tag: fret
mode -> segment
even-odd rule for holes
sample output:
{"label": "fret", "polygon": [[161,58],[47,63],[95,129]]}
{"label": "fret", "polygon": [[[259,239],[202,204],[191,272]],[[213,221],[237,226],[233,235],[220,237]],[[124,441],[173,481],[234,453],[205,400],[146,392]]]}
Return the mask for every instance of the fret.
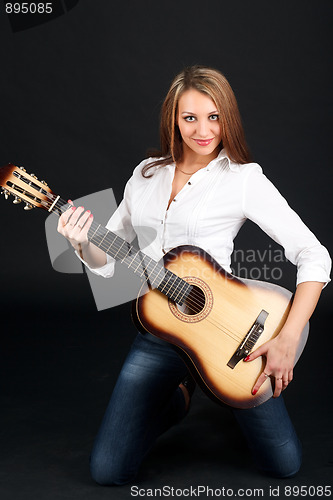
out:
{"label": "fret", "polygon": [[131,252],[131,251],[133,248],[134,247],[130,246],[127,252],[123,258],[121,259],[121,263],[125,263],[125,260],[127,257]]}
{"label": "fret", "polygon": [[179,296],[183,290],[184,288],[187,284],[183,279],[182,281],[179,277],[178,282],[175,292],[180,284],[181,287],[179,291],[178,289],[178,292],[174,298],[174,301],[177,302],[177,300],[179,297]]}
{"label": "fret", "polygon": [[176,301],[176,297],[178,296],[177,289],[179,285],[180,281],[180,279],[176,276],[175,275],[171,277],[170,289],[171,291],[170,295],[168,295],[172,300]]}
{"label": "fret", "polygon": [[166,282],[164,284],[162,288],[160,288],[158,287],[161,292],[164,293],[165,293],[164,290],[167,285],[168,285],[169,281],[172,277],[171,273],[169,272],[171,271],[167,271],[166,274],[168,278]]}
{"label": "fret", "polygon": [[121,249],[122,247],[126,242],[124,239],[121,245],[117,251],[114,255],[114,257],[115,259]]}
{"label": "fret", "polygon": [[[153,282],[155,282],[161,272],[161,271],[165,271],[165,268],[161,266],[161,267],[155,278],[152,281],[151,279],[152,284],[156,284]],[[162,280],[162,281],[164,280],[164,276]],[[160,281],[159,286],[161,283]],[[158,289],[158,286],[157,287]]]}
{"label": "fret", "polygon": [[[148,265],[144,267],[142,273],[140,275],[142,278],[143,276],[146,272],[147,270],[148,272],[148,268],[152,261],[151,257],[150,259],[149,257],[150,262],[147,264]],[[153,269],[155,269],[155,268],[157,264],[158,263],[156,263]]]}
{"label": "fret", "polygon": [[137,253],[135,253],[130,263],[128,265],[126,262],[127,267],[130,268],[131,268],[131,266],[133,263],[137,255]]}
{"label": "fret", "polygon": [[93,233],[89,238],[90,240],[94,240],[93,239],[95,235],[95,234],[98,230],[101,225],[99,224]]}
{"label": "fret", "polygon": [[117,238],[117,235],[116,235],[112,233],[109,233],[113,235],[111,236],[115,236],[114,237],[110,244],[106,250],[106,253],[109,253],[114,242]]}
{"label": "fret", "polygon": [[155,265],[151,271],[151,274],[153,272],[159,263],[154,261],[151,259],[150,260],[156,263],[155,264]]}
{"label": "fret", "polygon": [[107,232],[106,232],[103,237],[101,241],[98,246],[100,247],[107,235]]}
{"label": "fret", "polygon": [[[189,284],[183,280],[181,280],[183,283],[182,289],[184,289],[181,294],[174,299],[174,301],[181,305],[182,305],[184,301],[189,295],[193,287]],[[180,277],[179,279],[181,279]]]}
{"label": "fret", "polygon": [[[141,265],[141,261],[139,253],[140,253],[139,251],[135,253],[134,258],[133,260],[132,258],[131,267],[132,271],[135,273],[137,268]],[[137,258],[138,260],[139,258],[139,264],[138,262]]]}
{"label": "fret", "polygon": [[137,272],[138,268],[143,265],[143,261],[141,259],[138,265],[138,266],[132,271]]}

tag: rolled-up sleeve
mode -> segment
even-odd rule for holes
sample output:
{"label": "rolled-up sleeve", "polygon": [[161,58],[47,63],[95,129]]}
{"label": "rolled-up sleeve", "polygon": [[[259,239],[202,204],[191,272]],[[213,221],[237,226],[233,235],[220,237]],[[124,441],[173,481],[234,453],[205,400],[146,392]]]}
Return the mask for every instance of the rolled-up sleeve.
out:
{"label": "rolled-up sleeve", "polygon": [[284,248],[286,258],[297,267],[297,277],[296,284],[307,281],[315,281],[327,284],[330,280],[331,260],[327,249],[322,245],[297,214],[288,204],[286,200],[262,172],[259,166],[250,170],[244,180],[243,189],[243,210],[245,217],[253,221],[275,241]]}

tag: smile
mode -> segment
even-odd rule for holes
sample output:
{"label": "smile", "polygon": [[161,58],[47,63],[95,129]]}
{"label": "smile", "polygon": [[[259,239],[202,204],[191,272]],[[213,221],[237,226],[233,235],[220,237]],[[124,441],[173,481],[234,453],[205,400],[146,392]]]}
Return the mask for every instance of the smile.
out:
{"label": "smile", "polygon": [[214,139],[213,137],[212,139],[204,140],[192,139],[200,146],[208,146]]}

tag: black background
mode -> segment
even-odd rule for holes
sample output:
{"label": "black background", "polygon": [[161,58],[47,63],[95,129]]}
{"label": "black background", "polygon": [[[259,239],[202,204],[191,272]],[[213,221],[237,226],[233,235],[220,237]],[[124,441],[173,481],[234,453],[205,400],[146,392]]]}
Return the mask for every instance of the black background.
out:
{"label": "black background", "polygon": [[[329,251],[332,247],[331,91],[332,85],[331,40],[332,6],[331,1],[213,1],[203,3],[186,1],[150,1],[98,2],[80,0],[72,10],[45,24],[14,32],[0,2],[1,98],[0,165],[12,162],[45,179],[53,191],[71,199],[112,187],[119,203],[125,183],[135,166],[145,157],[147,148],[158,145],[159,108],[173,76],[185,66],[196,63],[214,66],[226,74],[237,96],[250,148],[255,159]],[[97,487],[90,481],[87,462],[90,446],[120,367],[134,334],[130,321],[128,304],[97,313],[86,276],[55,273],[48,257],[42,211],[26,212],[0,197],[1,244],[0,249],[1,314],[1,454],[1,498],[130,498],[130,487],[111,489]],[[264,478],[253,470],[243,442],[227,410],[217,407],[197,391],[191,413],[182,426],[161,440],[143,468],[137,482],[145,488],[169,485],[176,487],[203,484],[213,486],[265,488],[267,496],[270,486],[330,484],[331,466],[332,372],[330,358],[332,285],[327,286],[312,321],[311,336],[286,395],[289,409],[304,444],[304,465],[299,477],[283,483]],[[253,249],[278,248],[257,228],[248,222],[236,240],[236,248]],[[293,289],[296,270],[288,263],[278,284]],[[221,417],[228,432],[220,433]]]}

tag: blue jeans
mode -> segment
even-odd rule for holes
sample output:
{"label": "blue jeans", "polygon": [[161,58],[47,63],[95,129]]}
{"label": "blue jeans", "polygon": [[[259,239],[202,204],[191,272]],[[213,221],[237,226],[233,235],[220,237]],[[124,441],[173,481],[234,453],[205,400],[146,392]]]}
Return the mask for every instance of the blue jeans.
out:
{"label": "blue jeans", "polygon": [[[92,478],[101,485],[119,485],[128,483],[134,478],[144,457],[159,436],[169,428],[181,420],[186,414],[185,402],[183,392],[178,386],[187,373],[187,368],[182,360],[171,346],[149,334],[143,335],[138,333],[121,371],[98,433],[95,440],[90,460]],[[257,466],[264,472],[277,477],[290,477],[296,474],[301,464],[301,447],[281,397],[267,401],[258,407],[244,410],[236,409],[232,410],[245,435]]]}

